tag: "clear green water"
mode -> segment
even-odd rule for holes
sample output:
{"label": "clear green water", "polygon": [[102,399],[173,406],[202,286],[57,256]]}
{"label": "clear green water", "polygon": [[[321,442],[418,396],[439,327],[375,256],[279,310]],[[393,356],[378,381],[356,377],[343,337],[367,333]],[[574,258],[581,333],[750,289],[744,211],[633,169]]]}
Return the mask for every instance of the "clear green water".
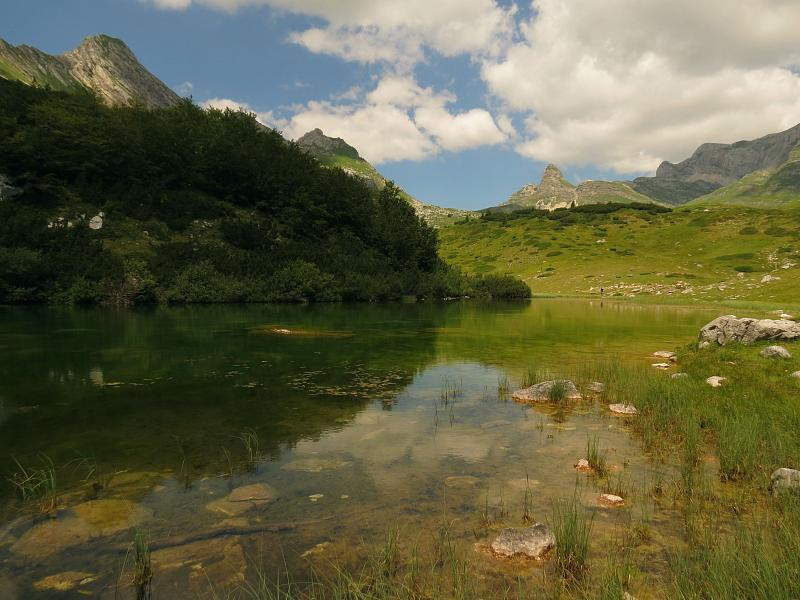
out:
{"label": "clear green water", "polygon": [[[655,574],[676,534],[677,516],[632,499],[623,510],[597,508],[596,491],[571,466],[584,455],[587,438],[595,434],[631,490],[655,480],[668,467],[650,464],[622,420],[610,416],[599,401],[582,402],[567,413],[517,404],[498,394],[498,381],[507,377],[515,389],[529,368],[578,379],[594,364],[609,362],[648,366],[653,351],[687,345],[718,310],[573,300],[539,300],[518,304],[306,306],[216,306],[126,311],[0,308],[0,468],[6,477],[15,471],[14,458],[24,465],[38,465],[45,454],[57,467],[62,508],[54,518],[32,517],[5,480],[0,487],[0,597],[67,597],[87,592],[104,597],[126,597],[131,591],[119,574],[135,524],[154,544],[156,597],[189,598],[225,590],[261,565],[266,572],[305,572],[309,560],[356,564],[395,526],[406,540],[430,538],[446,513],[461,552],[475,554],[474,545],[488,542],[501,524],[519,526],[527,487],[532,516],[547,522],[553,501],[577,493],[595,516],[595,554],[628,523],[645,515],[656,534],[648,549]],[[206,507],[234,489],[251,483],[266,483],[278,493],[277,499],[230,518]],[[501,586],[508,576],[539,578],[539,566],[511,564],[487,557],[478,559],[483,579]],[[76,570],[95,578],[67,592],[35,591],[33,584],[47,575]],[[79,505],[111,506],[110,499],[137,517],[115,511],[88,523]],[[259,461],[248,470],[242,432],[257,433]],[[480,520],[485,511],[497,522],[487,529]],[[442,389],[456,390],[456,397],[443,402]],[[301,554],[327,542],[311,559]]]}

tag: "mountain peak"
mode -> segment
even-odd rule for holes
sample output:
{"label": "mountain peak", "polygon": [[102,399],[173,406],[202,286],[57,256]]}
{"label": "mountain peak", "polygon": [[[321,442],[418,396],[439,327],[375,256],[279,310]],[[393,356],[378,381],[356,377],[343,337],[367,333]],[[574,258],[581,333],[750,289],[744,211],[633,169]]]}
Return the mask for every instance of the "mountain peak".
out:
{"label": "mountain peak", "polygon": [[302,136],[297,141],[298,146],[317,157],[337,155],[355,159],[361,159],[357,150],[346,142],[341,138],[334,138],[326,136],[321,129],[315,128]]}
{"label": "mountain peak", "polygon": [[83,88],[92,90],[108,105],[123,105],[133,102],[142,104],[149,108],[160,108],[172,106],[178,103],[180,98],[162,82],[141,65],[132,51],[122,40],[103,34],[86,37],[77,48],[60,56],[52,56],[30,46],[13,46],[0,39],[0,77],[34,86],[45,86],[62,91],[75,91]]}

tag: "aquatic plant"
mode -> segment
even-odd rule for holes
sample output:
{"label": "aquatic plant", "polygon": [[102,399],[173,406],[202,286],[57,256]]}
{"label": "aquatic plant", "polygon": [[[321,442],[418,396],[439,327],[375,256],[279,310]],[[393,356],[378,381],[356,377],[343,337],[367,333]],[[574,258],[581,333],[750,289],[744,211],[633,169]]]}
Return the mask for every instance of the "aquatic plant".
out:
{"label": "aquatic plant", "polygon": [[593,517],[589,518],[580,503],[576,495],[569,499],[561,499],[553,504],[553,529],[556,539],[555,556],[557,565],[563,577],[568,578],[578,578],[585,572],[588,567],[589,540],[593,524]]}
{"label": "aquatic plant", "polygon": [[553,383],[548,392],[548,399],[555,404],[560,404],[566,402],[568,395],[568,389],[567,382],[563,380],[555,380]]}
{"label": "aquatic plant", "polygon": [[600,449],[598,436],[593,436],[587,440],[587,459],[590,467],[598,477],[605,477],[608,473],[605,454]]}
{"label": "aquatic plant", "polygon": [[39,454],[40,466],[23,466],[16,457],[13,460],[17,467],[16,471],[7,479],[15,489],[19,498],[24,502],[37,501],[41,512],[49,512],[55,509],[57,502],[57,482],[56,471],[53,461],[45,454]]}
{"label": "aquatic plant", "polygon": [[257,433],[253,430],[247,430],[235,437],[243,443],[245,454],[244,465],[246,470],[253,472],[257,470],[261,455],[259,449],[259,439]]}

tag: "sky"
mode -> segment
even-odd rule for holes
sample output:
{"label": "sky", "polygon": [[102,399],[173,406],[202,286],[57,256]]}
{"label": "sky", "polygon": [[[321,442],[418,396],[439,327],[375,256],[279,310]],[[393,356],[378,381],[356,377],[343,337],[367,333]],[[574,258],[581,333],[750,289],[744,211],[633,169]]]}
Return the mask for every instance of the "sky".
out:
{"label": "sky", "polygon": [[653,173],[662,160],[681,161],[703,142],[729,143],[787,129],[800,121],[800,0],[789,0],[499,0],[1,0],[0,37],[13,44],[30,44],[55,55],[74,48],[87,35],[103,33],[124,39],[145,66],[177,92],[205,106],[245,108],[292,140],[316,127],[355,146],[362,156],[420,200],[444,206],[475,209],[496,205],[525,184],[538,181],[546,164],[555,162],[573,183],[588,179],[628,179]]}

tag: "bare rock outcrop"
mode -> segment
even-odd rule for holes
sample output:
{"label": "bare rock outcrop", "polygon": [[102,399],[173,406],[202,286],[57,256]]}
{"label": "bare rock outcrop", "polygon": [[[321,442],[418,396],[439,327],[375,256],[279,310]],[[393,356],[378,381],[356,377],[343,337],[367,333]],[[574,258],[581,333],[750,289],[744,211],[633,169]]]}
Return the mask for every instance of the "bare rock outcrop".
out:
{"label": "bare rock outcrop", "polygon": [[775,320],[767,319],[738,318],[732,315],[727,315],[715,319],[702,328],[699,337],[700,342],[716,343],[721,346],[730,343],[738,343],[749,344],[760,341],[775,340],[781,340],[788,341],[800,339],[800,323],[784,319]]}

